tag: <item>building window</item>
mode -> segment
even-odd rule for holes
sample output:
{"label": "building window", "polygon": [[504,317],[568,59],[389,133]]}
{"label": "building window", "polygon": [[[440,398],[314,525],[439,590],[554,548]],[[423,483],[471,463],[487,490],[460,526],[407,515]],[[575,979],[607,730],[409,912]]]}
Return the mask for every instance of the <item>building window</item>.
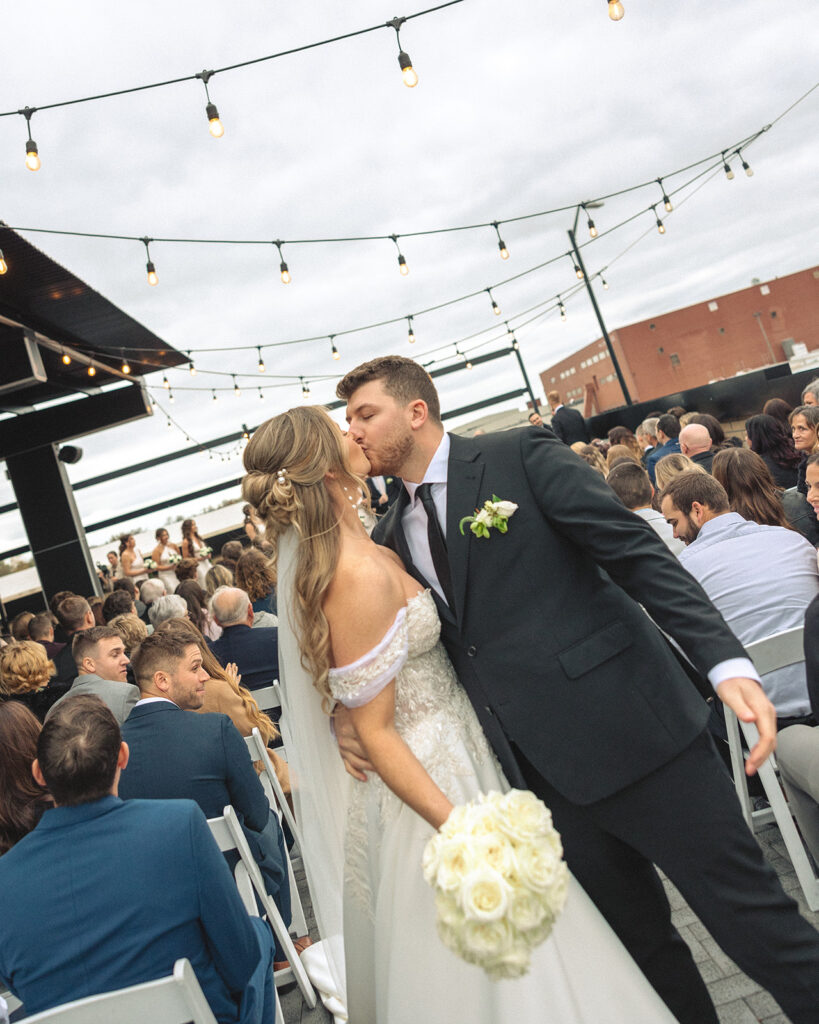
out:
{"label": "building window", "polygon": [[670,356],[671,367],[675,367],[680,365],[680,359],[678,354],[672,353]]}
{"label": "building window", "polygon": [[760,292],[762,295],[766,295],[770,294],[770,287],[766,284],[765,284],[760,287]]}
{"label": "building window", "polygon": [[649,329],[651,330],[655,330],[656,328],[656,327],[655,323],[650,323],[649,325]]}
{"label": "building window", "polygon": [[724,335],[726,332],[724,327],[720,327],[719,329],[719,333]]}
{"label": "building window", "polygon": [[777,317],[777,311],[773,310],[775,311],[771,311],[770,315],[772,319]]}
{"label": "building window", "polygon": [[718,310],[718,304],[716,301],[712,301],[708,303],[708,307],[709,311],[713,312]]}

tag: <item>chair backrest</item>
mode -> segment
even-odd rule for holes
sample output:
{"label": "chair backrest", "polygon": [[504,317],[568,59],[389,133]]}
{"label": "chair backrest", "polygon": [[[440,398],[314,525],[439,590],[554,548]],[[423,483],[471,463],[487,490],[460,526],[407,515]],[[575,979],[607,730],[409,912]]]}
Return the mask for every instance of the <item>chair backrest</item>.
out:
{"label": "chair backrest", "polygon": [[281,707],[281,693],[277,679],[271,685],[257,688],[250,691],[260,710],[265,711]]}
{"label": "chair backrest", "polygon": [[[253,891],[253,886],[248,874],[246,866],[240,858],[234,869],[234,878],[241,898],[249,915],[258,917],[258,910]],[[221,852],[225,853],[237,850],[237,846],[231,830],[224,816],[207,820],[212,834]]]}
{"label": "chair backrest", "polygon": [[755,642],[743,645],[758,671],[762,676],[784,667],[804,662],[804,626],[799,626],[770,636]]}
{"label": "chair backrest", "polygon": [[202,992],[190,962],[186,959],[176,960],[172,976],[70,1002],[25,1018],[25,1024],[140,1024],[154,1022],[165,1024],[216,1024],[216,1020]]}

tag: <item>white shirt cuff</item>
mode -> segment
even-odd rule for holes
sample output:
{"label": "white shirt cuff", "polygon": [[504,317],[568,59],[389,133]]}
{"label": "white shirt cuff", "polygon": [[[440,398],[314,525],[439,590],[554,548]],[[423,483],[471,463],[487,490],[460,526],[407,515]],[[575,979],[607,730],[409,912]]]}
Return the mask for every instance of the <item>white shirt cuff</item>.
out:
{"label": "white shirt cuff", "polygon": [[761,679],[752,662],[747,658],[734,658],[718,663],[708,673],[708,679],[715,691],[721,683],[728,679],[738,677],[751,678],[761,683]]}

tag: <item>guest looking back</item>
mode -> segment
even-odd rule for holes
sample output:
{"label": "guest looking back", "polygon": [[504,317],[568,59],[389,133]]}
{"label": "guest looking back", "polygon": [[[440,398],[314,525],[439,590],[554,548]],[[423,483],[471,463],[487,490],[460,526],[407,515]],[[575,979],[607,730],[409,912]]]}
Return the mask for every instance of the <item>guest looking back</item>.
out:
{"label": "guest looking back", "polygon": [[198,807],[191,801],[121,801],[117,795],[120,772],[127,766],[129,754],[114,717],[98,698],[81,695],[57,710],[40,732],[32,771],[36,781],[49,790],[57,806],[47,810],[36,827],[0,859],[0,889],[3,893],[3,919],[0,937],[0,978],[23,1003],[29,1015],[66,1002],[168,976],[177,958],[189,959],[207,1001],[220,1024],[250,1024],[250,1003],[255,1001],[255,1022],[273,1024],[272,937],[266,923],[249,917],[228,868]]}
{"label": "guest looking back", "polygon": [[35,827],[43,813],[53,802],[46,789],[35,781],[31,771],[32,762],[37,756],[37,740],[41,728],[40,721],[20,702],[7,702],[0,704],[0,799],[0,857],[4,854]]}
{"label": "guest looking back", "polygon": [[54,672],[54,666],[42,645],[31,640],[15,643],[0,649],[0,693],[4,699],[18,702],[24,705],[42,722],[50,708],[68,691],[68,686],[56,684],[50,686],[49,681]]}
{"label": "guest looking back", "polygon": [[72,641],[72,652],[80,673],[66,694],[56,702],[45,718],[49,718],[63,704],[81,695],[93,695],[99,697],[110,709],[120,724],[125,721],[139,697],[139,692],[136,687],[126,682],[129,659],[125,653],[123,641],[117,630],[109,626],[96,627],[80,632]]}
{"label": "guest looking back", "polygon": [[795,408],[790,416],[791,431],[796,451],[803,457],[798,469],[797,489],[803,494],[807,494],[807,487],[805,483],[805,465],[808,457],[819,450],[819,406],[813,405],[805,405]]}
{"label": "guest looking back", "polygon": [[768,468],[776,486],[783,488],[796,487],[801,456],[796,450],[790,430],[779,420],[771,416],[763,414],[749,418],[745,425],[748,447],[762,458]]}
{"label": "guest looking back", "polygon": [[71,594],[56,605],[55,613],[63,633],[67,639],[66,647],[54,658],[56,671],[55,678],[56,683],[72,683],[78,673],[78,668],[73,656],[72,645],[74,637],[79,633],[95,627],[96,623],[93,612],[88,602],[84,598]]}
{"label": "guest looking back", "polygon": [[767,466],[760,456],[750,449],[740,448],[730,448],[716,453],[713,465],[713,477],[724,487],[729,499],[731,511],[738,513],[745,519],[759,524],[793,529],[787,519],[779,496],[781,492],[776,487]]}

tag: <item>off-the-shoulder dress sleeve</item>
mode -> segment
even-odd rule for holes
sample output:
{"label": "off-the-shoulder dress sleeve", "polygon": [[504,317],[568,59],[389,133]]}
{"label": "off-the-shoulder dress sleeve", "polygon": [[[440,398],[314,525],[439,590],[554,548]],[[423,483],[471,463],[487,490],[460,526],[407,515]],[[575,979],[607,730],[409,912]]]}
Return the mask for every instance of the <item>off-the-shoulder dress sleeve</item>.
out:
{"label": "off-the-shoulder dress sleeve", "polygon": [[405,664],[408,656],[408,638],[407,609],[402,607],[382,640],[375,647],[351,664],[329,670],[329,686],[333,697],[347,707],[356,708],[368,703],[392,680]]}

